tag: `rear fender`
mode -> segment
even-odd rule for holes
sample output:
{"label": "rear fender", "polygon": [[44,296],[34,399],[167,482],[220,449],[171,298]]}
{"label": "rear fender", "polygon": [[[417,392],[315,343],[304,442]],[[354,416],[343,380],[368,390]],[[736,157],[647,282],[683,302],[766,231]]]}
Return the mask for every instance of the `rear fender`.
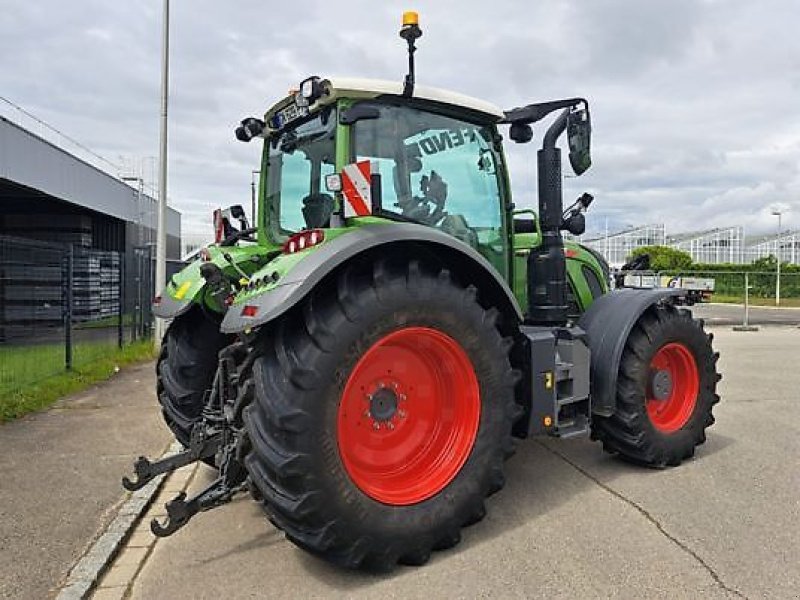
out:
{"label": "rear fender", "polygon": [[612,416],[616,403],[616,393],[619,365],[627,339],[636,322],[651,306],[683,296],[687,292],[679,289],[623,289],[613,291],[596,299],[580,319],[578,324],[587,334],[591,355],[591,397],[592,413],[604,416]]}
{"label": "rear fender", "polygon": [[213,262],[230,277],[239,278],[239,271],[249,274],[268,261],[271,252],[273,255],[275,250],[254,245],[223,247],[212,245],[203,250],[205,259],[198,258],[173,275],[153,303],[153,312],[156,317],[170,319],[185,313],[195,304],[205,303],[212,311],[221,312],[223,308],[216,305],[203,291],[206,283],[200,272],[201,265],[205,262]]}
{"label": "rear fender", "polygon": [[[239,333],[265,324],[277,318],[296,305],[329,275],[349,261],[368,251],[386,254],[403,245],[410,251],[415,245],[424,245],[438,258],[455,256],[459,264],[471,275],[468,279],[494,298],[498,309],[508,314],[512,313],[519,323],[522,319],[522,313],[509,287],[492,265],[478,252],[463,242],[436,229],[414,224],[386,224],[363,225],[304,252],[290,255],[300,260],[265,291],[253,290],[237,296],[222,322],[221,331],[225,333]],[[244,306],[251,307],[244,312]]]}
{"label": "rear fender", "polygon": [[156,297],[153,303],[153,314],[157,317],[165,319],[174,318],[188,311],[200,295],[205,283],[199,272],[200,261],[197,260],[172,277],[160,294]]}

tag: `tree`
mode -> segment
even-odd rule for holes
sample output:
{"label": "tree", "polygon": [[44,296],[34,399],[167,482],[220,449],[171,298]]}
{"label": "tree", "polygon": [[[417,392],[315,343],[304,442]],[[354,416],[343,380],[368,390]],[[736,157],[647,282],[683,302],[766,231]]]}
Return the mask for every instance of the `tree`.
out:
{"label": "tree", "polygon": [[631,254],[631,258],[647,253],[650,257],[650,269],[657,271],[680,270],[689,269],[692,265],[692,258],[690,254],[678,249],[666,246],[647,246],[636,248]]}

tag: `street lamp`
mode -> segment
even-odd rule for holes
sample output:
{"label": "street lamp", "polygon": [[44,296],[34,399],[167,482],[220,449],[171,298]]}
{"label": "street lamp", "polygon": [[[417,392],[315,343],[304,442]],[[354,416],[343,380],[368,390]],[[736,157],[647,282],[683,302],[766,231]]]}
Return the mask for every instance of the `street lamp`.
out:
{"label": "street lamp", "polygon": [[776,239],[776,254],[777,260],[776,283],[776,306],[780,306],[780,271],[781,263],[780,248],[781,224],[782,212],[779,210],[773,210],[771,214],[778,217],[778,227]]}
{"label": "street lamp", "polygon": [[[167,203],[167,136],[168,92],[169,77],[168,72],[169,50],[169,0],[163,0],[162,45],[160,138],[159,161],[158,211],[156,246],[156,271],[154,297],[159,295],[166,283],[166,244],[167,240],[166,229]],[[164,332],[164,321],[156,318],[154,342],[155,348],[159,348]]]}
{"label": "street lamp", "polygon": [[252,226],[258,226],[256,213],[257,205],[257,194],[256,190],[257,182],[256,176],[259,175],[260,177],[260,170],[252,170],[251,177],[251,218]]}

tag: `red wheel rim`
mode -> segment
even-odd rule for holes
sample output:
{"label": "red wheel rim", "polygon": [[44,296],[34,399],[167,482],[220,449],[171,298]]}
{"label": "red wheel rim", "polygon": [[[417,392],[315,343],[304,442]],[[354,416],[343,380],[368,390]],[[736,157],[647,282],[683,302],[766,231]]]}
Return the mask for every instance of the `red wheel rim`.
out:
{"label": "red wheel rim", "polygon": [[679,343],[668,343],[660,348],[651,361],[650,366],[652,373],[665,372],[672,382],[667,397],[658,398],[652,390],[652,386],[648,386],[646,406],[649,417],[655,428],[666,433],[677,431],[687,423],[693,412],[696,404],[699,391],[699,377],[697,365],[693,355],[687,347]]}
{"label": "red wheel rim", "polygon": [[478,380],[469,358],[458,342],[442,332],[426,327],[408,327],[387,335],[371,346],[354,367],[345,386],[338,411],[337,434],[339,452],[349,477],[368,496],[388,505],[410,505],[426,500],[439,492],[454,479],[468,458],[477,436],[481,410]]}

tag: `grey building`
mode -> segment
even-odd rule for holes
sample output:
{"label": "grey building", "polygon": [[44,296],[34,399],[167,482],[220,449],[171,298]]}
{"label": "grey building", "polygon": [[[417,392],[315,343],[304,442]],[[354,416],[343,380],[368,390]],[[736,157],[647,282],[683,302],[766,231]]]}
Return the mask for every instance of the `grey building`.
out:
{"label": "grey building", "polygon": [[[20,262],[42,243],[73,250],[77,272],[84,280],[75,281],[75,307],[84,309],[84,319],[97,318],[118,310],[121,298],[126,312],[152,298],[151,281],[157,216],[157,202],[143,191],[143,186],[132,185],[0,115],[0,247],[3,271],[0,298],[4,322],[23,324],[38,321],[55,321],[60,314],[56,306],[58,275],[55,269],[34,271]],[[167,215],[167,256],[177,267],[181,250],[181,214],[170,208]],[[137,300],[129,293],[135,287],[141,288]],[[43,293],[53,295],[53,301],[42,300]]]}

